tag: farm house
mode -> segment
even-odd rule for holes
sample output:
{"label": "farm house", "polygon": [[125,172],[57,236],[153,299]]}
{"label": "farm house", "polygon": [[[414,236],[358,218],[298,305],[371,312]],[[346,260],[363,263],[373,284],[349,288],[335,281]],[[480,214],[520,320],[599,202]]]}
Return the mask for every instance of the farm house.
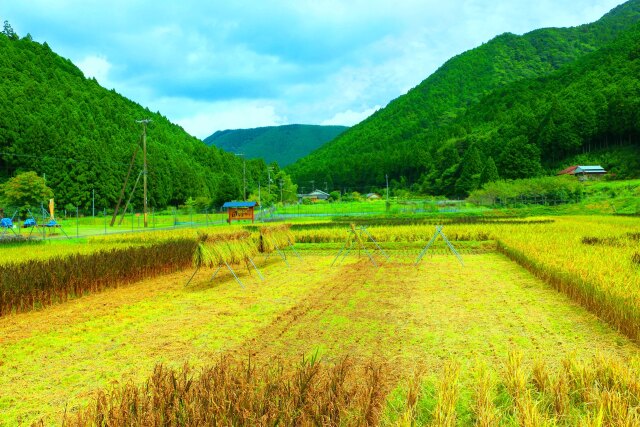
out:
{"label": "farm house", "polygon": [[298,194],[298,198],[299,202],[302,202],[302,200],[307,199],[311,200],[313,202],[320,200],[328,200],[330,196],[329,194],[321,190],[316,189],[310,193],[306,194]]}
{"label": "farm house", "polygon": [[589,166],[583,165],[574,165],[576,166],[571,166],[557,173],[557,175],[572,175],[577,176],[579,180],[583,181],[586,180],[599,179],[607,173],[607,171],[599,165],[593,165]]}

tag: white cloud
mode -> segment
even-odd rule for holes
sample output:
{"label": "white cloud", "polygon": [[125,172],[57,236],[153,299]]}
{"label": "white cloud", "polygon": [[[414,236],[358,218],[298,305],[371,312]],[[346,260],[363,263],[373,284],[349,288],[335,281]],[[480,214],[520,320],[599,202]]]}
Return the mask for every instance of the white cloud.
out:
{"label": "white cloud", "polygon": [[[196,103],[188,102],[190,113],[182,116],[177,115],[175,121],[191,134],[202,139],[219,130],[247,128],[287,124],[287,119],[276,112],[276,107],[267,102],[246,100],[248,101],[226,101],[211,103],[200,102]],[[168,104],[176,101],[166,100]]]}
{"label": "white cloud", "polygon": [[86,78],[94,77],[101,85],[105,87],[109,86],[109,72],[113,65],[103,56],[99,55],[90,55],[75,63],[83,72]]}
{"label": "white cloud", "polygon": [[20,35],[30,32],[36,41],[47,41],[54,51],[74,61],[88,77],[94,77],[104,86],[118,92],[182,125],[190,133],[204,138],[216,130],[288,123],[335,123],[351,125],[387,103],[418,84],[447,60],[504,32],[520,34],[541,27],[575,25],[595,20],[623,0],[454,0],[446,2],[439,0],[325,0],[280,0],[216,2],[197,0],[186,2],[163,2],[161,7],[151,0],[115,0],[108,2],[77,0],[30,0],[22,2],[4,2],[2,14]]}
{"label": "white cloud", "polygon": [[348,110],[337,113],[329,119],[323,121],[319,124],[326,125],[335,125],[352,126],[360,122],[368,117],[378,110],[381,106],[375,106],[375,107],[367,109],[363,111],[354,111],[350,109]]}

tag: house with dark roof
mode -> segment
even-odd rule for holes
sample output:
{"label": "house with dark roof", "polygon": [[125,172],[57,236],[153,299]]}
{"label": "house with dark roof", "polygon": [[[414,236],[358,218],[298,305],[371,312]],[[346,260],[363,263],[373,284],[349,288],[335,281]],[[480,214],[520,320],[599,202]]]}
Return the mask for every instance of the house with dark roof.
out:
{"label": "house with dark roof", "polygon": [[329,194],[321,190],[316,189],[310,193],[306,194],[297,194],[299,202],[302,202],[303,199],[308,199],[312,201],[313,202],[320,200],[328,200],[330,196]]}

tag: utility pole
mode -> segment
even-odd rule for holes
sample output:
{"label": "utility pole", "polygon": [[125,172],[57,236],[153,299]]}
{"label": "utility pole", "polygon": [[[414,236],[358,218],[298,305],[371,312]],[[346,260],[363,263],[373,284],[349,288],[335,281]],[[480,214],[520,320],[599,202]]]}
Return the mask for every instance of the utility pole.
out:
{"label": "utility pole", "polygon": [[267,167],[268,177],[268,194],[270,197],[270,186],[272,182],[271,177],[270,179],[270,174],[272,170],[272,167]]}
{"label": "utility pole", "polygon": [[386,182],[386,200],[388,203],[389,199],[389,189],[388,178],[388,174],[385,174]]}
{"label": "utility pole", "polygon": [[244,155],[244,153],[235,153],[236,156],[242,156],[243,158],[243,201],[246,201],[246,159]]}
{"label": "utility pole", "polygon": [[95,218],[95,189],[92,189],[92,217]]}
{"label": "utility pole", "polygon": [[113,227],[117,217],[121,202],[122,202],[130,175],[134,165],[135,159],[139,150],[139,144],[136,145],[129,167],[127,174],[124,181],[122,189],[111,220],[110,226]]}
{"label": "utility pole", "polygon": [[309,181],[311,184],[312,190],[311,190],[312,192],[315,191],[315,180],[311,180]]}
{"label": "utility pole", "polygon": [[137,123],[143,123],[143,187],[143,218],[144,228],[148,228],[148,200],[147,193],[148,195],[147,180],[147,157],[146,138],[146,134],[147,124],[152,121],[149,119],[142,120],[138,120]]}
{"label": "utility pole", "polygon": [[261,183],[259,179],[258,185],[259,189],[258,187],[259,192],[258,195],[259,201],[258,199],[258,204],[261,210]]}
{"label": "utility pole", "polygon": [[281,203],[283,203],[283,181],[281,178],[279,181],[281,196]]}
{"label": "utility pole", "polygon": [[326,181],[324,183],[325,192],[328,192],[328,185]]}

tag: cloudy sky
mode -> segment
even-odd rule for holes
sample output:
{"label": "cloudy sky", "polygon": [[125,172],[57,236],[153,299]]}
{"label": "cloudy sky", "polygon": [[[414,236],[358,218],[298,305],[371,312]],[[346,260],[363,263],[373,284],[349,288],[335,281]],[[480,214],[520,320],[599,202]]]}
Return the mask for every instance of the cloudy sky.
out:
{"label": "cloudy sky", "polygon": [[203,138],[218,130],[296,123],[353,125],[419,83],[452,56],[479,45],[504,32],[520,34],[542,27],[577,25],[595,20],[623,1],[613,0],[254,0],[173,0],[0,0],[0,21],[8,20],[20,37],[30,33],[36,41],[48,43],[55,52],[73,61],[88,76],[93,76],[105,87],[116,91],[155,111],[159,111],[197,137]]}

